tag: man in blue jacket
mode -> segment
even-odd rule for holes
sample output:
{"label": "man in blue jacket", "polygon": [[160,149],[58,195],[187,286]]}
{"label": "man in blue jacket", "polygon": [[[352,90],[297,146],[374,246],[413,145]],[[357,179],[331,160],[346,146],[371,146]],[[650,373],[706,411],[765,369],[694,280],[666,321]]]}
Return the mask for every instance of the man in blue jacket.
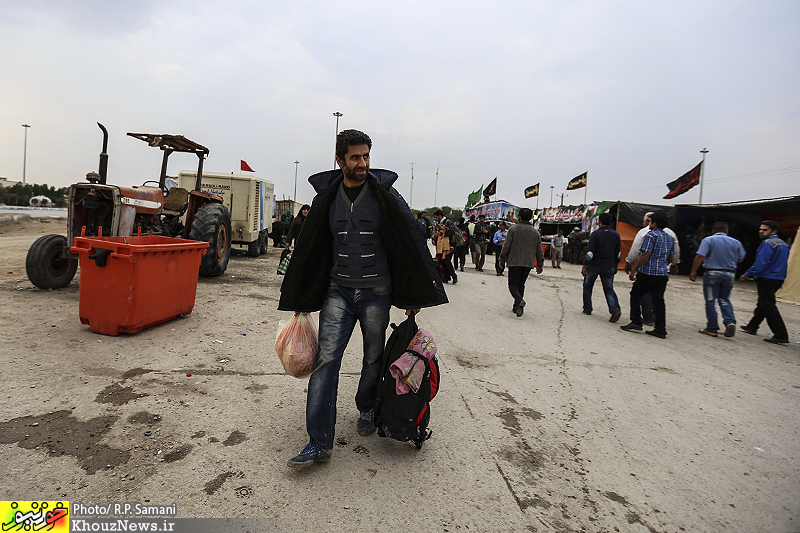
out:
{"label": "man in blue jacket", "polygon": [[613,287],[613,280],[620,259],[621,247],[621,241],[619,233],[611,229],[612,218],[611,214],[606,212],[598,216],[599,227],[590,236],[582,272],[584,277],[583,294],[583,313],[589,315],[593,312],[592,297],[593,287],[599,275],[607,304],[611,315],[609,321],[613,323],[617,322],[621,315],[620,305]]}
{"label": "man in blue jacket", "polygon": [[394,172],[369,168],[372,141],[365,133],[355,130],[345,130],[338,134],[336,142],[336,160],[340,170],[322,172],[308,178],[317,193],[298,239],[282,285],[279,309],[300,312],[319,311],[319,350],[317,367],[310,377],[307,396],[306,419],[309,442],[302,452],[288,461],[288,467],[300,468],[329,460],[334,441],[339,374],[342,358],[356,323],[360,323],[363,340],[363,364],[355,400],[360,415],[357,425],[358,434],[368,435],[374,432],[374,411],[390,309],[392,305],[405,310],[409,316],[422,308],[447,303],[447,298],[422,234],[406,203],[392,185],[398,177]]}
{"label": "man in blue jacket", "polygon": [[759,235],[763,240],[757,249],[755,263],[739,278],[743,281],[749,278],[755,278],[757,285],[758,300],[754,315],[747,325],[741,327],[742,331],[755,336],[759,326],[765,318],[773,334],[772,338],[764,338],[766,342],[777,344],[789,344],[788,332],[776,304],[775,294],[782,286],[786,277],[789,252],[789,246],[777,236],[780,226],[776,221],[767,220],[762,222],[759,231]]}

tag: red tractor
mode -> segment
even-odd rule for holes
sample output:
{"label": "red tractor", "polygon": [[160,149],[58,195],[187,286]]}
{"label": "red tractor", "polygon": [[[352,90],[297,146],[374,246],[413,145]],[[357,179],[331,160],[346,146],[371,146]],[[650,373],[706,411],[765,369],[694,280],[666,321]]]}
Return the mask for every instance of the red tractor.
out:
{"label": "red tractor", "polygon": [[[221,197],[200,191],[204,158],[209,154],[208,149],[179,135],[127,133],[132,136],[164,151],[159,181],[147,181],[141,186],[125,187],[107,184],[108,132],[102,124],[98,124],[104,136],[98,172],[87,173],[87,182],[72,184],[69,195],[67,236],[53,234],[40,237],[29,249],[26,260],[26,272],[31,282],[39,288],[52,289],[67,286],[74,276],[78,265],[78,257],[70,252],[74,236],[81,235],[82,227],[86,228],[85,236],[113,236],[128,236],[151,231],[156,235],[208,242],[210,246],[203,257],[199,272],[200,276],[210,277],[222,275],[226,271],[231,249],[231,216]],[[199,159],[196,182],[193,190],[167,185],[167,161],[172,152],[195,153]]]}

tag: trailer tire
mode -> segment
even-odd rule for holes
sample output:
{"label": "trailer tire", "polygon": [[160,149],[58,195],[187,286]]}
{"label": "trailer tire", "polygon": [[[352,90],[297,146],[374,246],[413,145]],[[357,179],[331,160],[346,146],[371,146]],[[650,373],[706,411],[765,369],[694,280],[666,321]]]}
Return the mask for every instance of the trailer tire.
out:
{"label": "trailer tire", "polygon": [[29,249],[26,258],[26,272],[29,279],[34,285],[42,289],[55,289],[67,286],[73,278],[76,272],[78,264],[78,258],[73,256],[65,259],[61,257],[62,250],[67,244],[67,238],[61,235],[51,234],[38,238]]}
{"label": "trailer tire", "polygon": [[267,242],[268,238],[268,230],[262,230],[259,235],[259,250],[261,254],[266,254],[268,250],[268,246]]}
{"label": "trailer tire", "polygon": [[253,241],[248,244],[248,257],[258,257],[260,254],[260,237]]}
{"label": "trailer tire", "polygon": [[231,218],[230,213],[224,205],[216,203],[209,203],[200,207],[195,214],[190,233],[188,239],[206,242],[210,245],[202,259],[198,274],[203,277],[215,277],[224,274],[230,257],[232,233],[231,228]]}

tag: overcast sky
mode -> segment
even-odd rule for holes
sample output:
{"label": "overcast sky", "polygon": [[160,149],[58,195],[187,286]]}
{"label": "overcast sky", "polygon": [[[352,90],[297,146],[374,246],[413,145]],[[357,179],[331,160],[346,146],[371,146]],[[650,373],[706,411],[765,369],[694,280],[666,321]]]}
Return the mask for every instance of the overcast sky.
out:
{"label": "overcast sky", "polygon": [[[694,167],[707,149],[703,203],[735,201],[800,194],[800,1],[670,1],[623,0],[474,2],[470,1],[315,1],[28,0],[0,5],[0,177],[22,180],[25,122],[28,127],[26,182],[63,186],[83,180],[87,172],[97,169],[102,140],[96,121],[109,129],[109,183],[134,186],[159,177],[161,153],[126,132],[180,134],[209,148],[206,171],[238,173],[242,158],[262,177],[274,181],[277,197],[292,197],[298,160],[297,200],[309,203],[314,193],[305,178],[332,165],[337,111],[343,113],[338,129],[362,129],[373,139],[372,167],[394,169],[400,177],[395,186],[416,209],[436,205],[463,206],[469,193],[497,177],[497,198],[535,208],[537,199],[524,200],[523,188],[541,182],[540,207],[550,205],[551,192],[561,195],[570,179],[588,170],[588,201],[619,200],[668,204],[666,184]],[[196,156],[173,154],[168,174],[196,167]],[[584,190],[575,190],[563,199],[565,204],[583,204]],[[698,187],[671,202],[697,203]]]}

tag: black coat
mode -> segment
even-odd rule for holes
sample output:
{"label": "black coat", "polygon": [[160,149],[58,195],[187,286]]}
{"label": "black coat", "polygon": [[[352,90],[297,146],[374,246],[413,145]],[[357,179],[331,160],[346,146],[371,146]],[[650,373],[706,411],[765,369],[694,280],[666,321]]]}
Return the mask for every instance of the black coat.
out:
{"label": "black coat", "polygon": [[[392,305],[402,309],[416,309],[448,303],[444,289],[422,234],[408,206],[392,185],[397,178],[397,174],[388,170],[370,169],[367,181],[380,206],[382,239],[387,253],[392,285]],[[321,309],[330,284],[330,275],[333,264],[333,237],[329,221],[329,212],[343,177],[341,170],[332,170],[313,175],[308,179],[317,192],[299,236],[281,287],[281,293],[278,310],[310,312]]]}

